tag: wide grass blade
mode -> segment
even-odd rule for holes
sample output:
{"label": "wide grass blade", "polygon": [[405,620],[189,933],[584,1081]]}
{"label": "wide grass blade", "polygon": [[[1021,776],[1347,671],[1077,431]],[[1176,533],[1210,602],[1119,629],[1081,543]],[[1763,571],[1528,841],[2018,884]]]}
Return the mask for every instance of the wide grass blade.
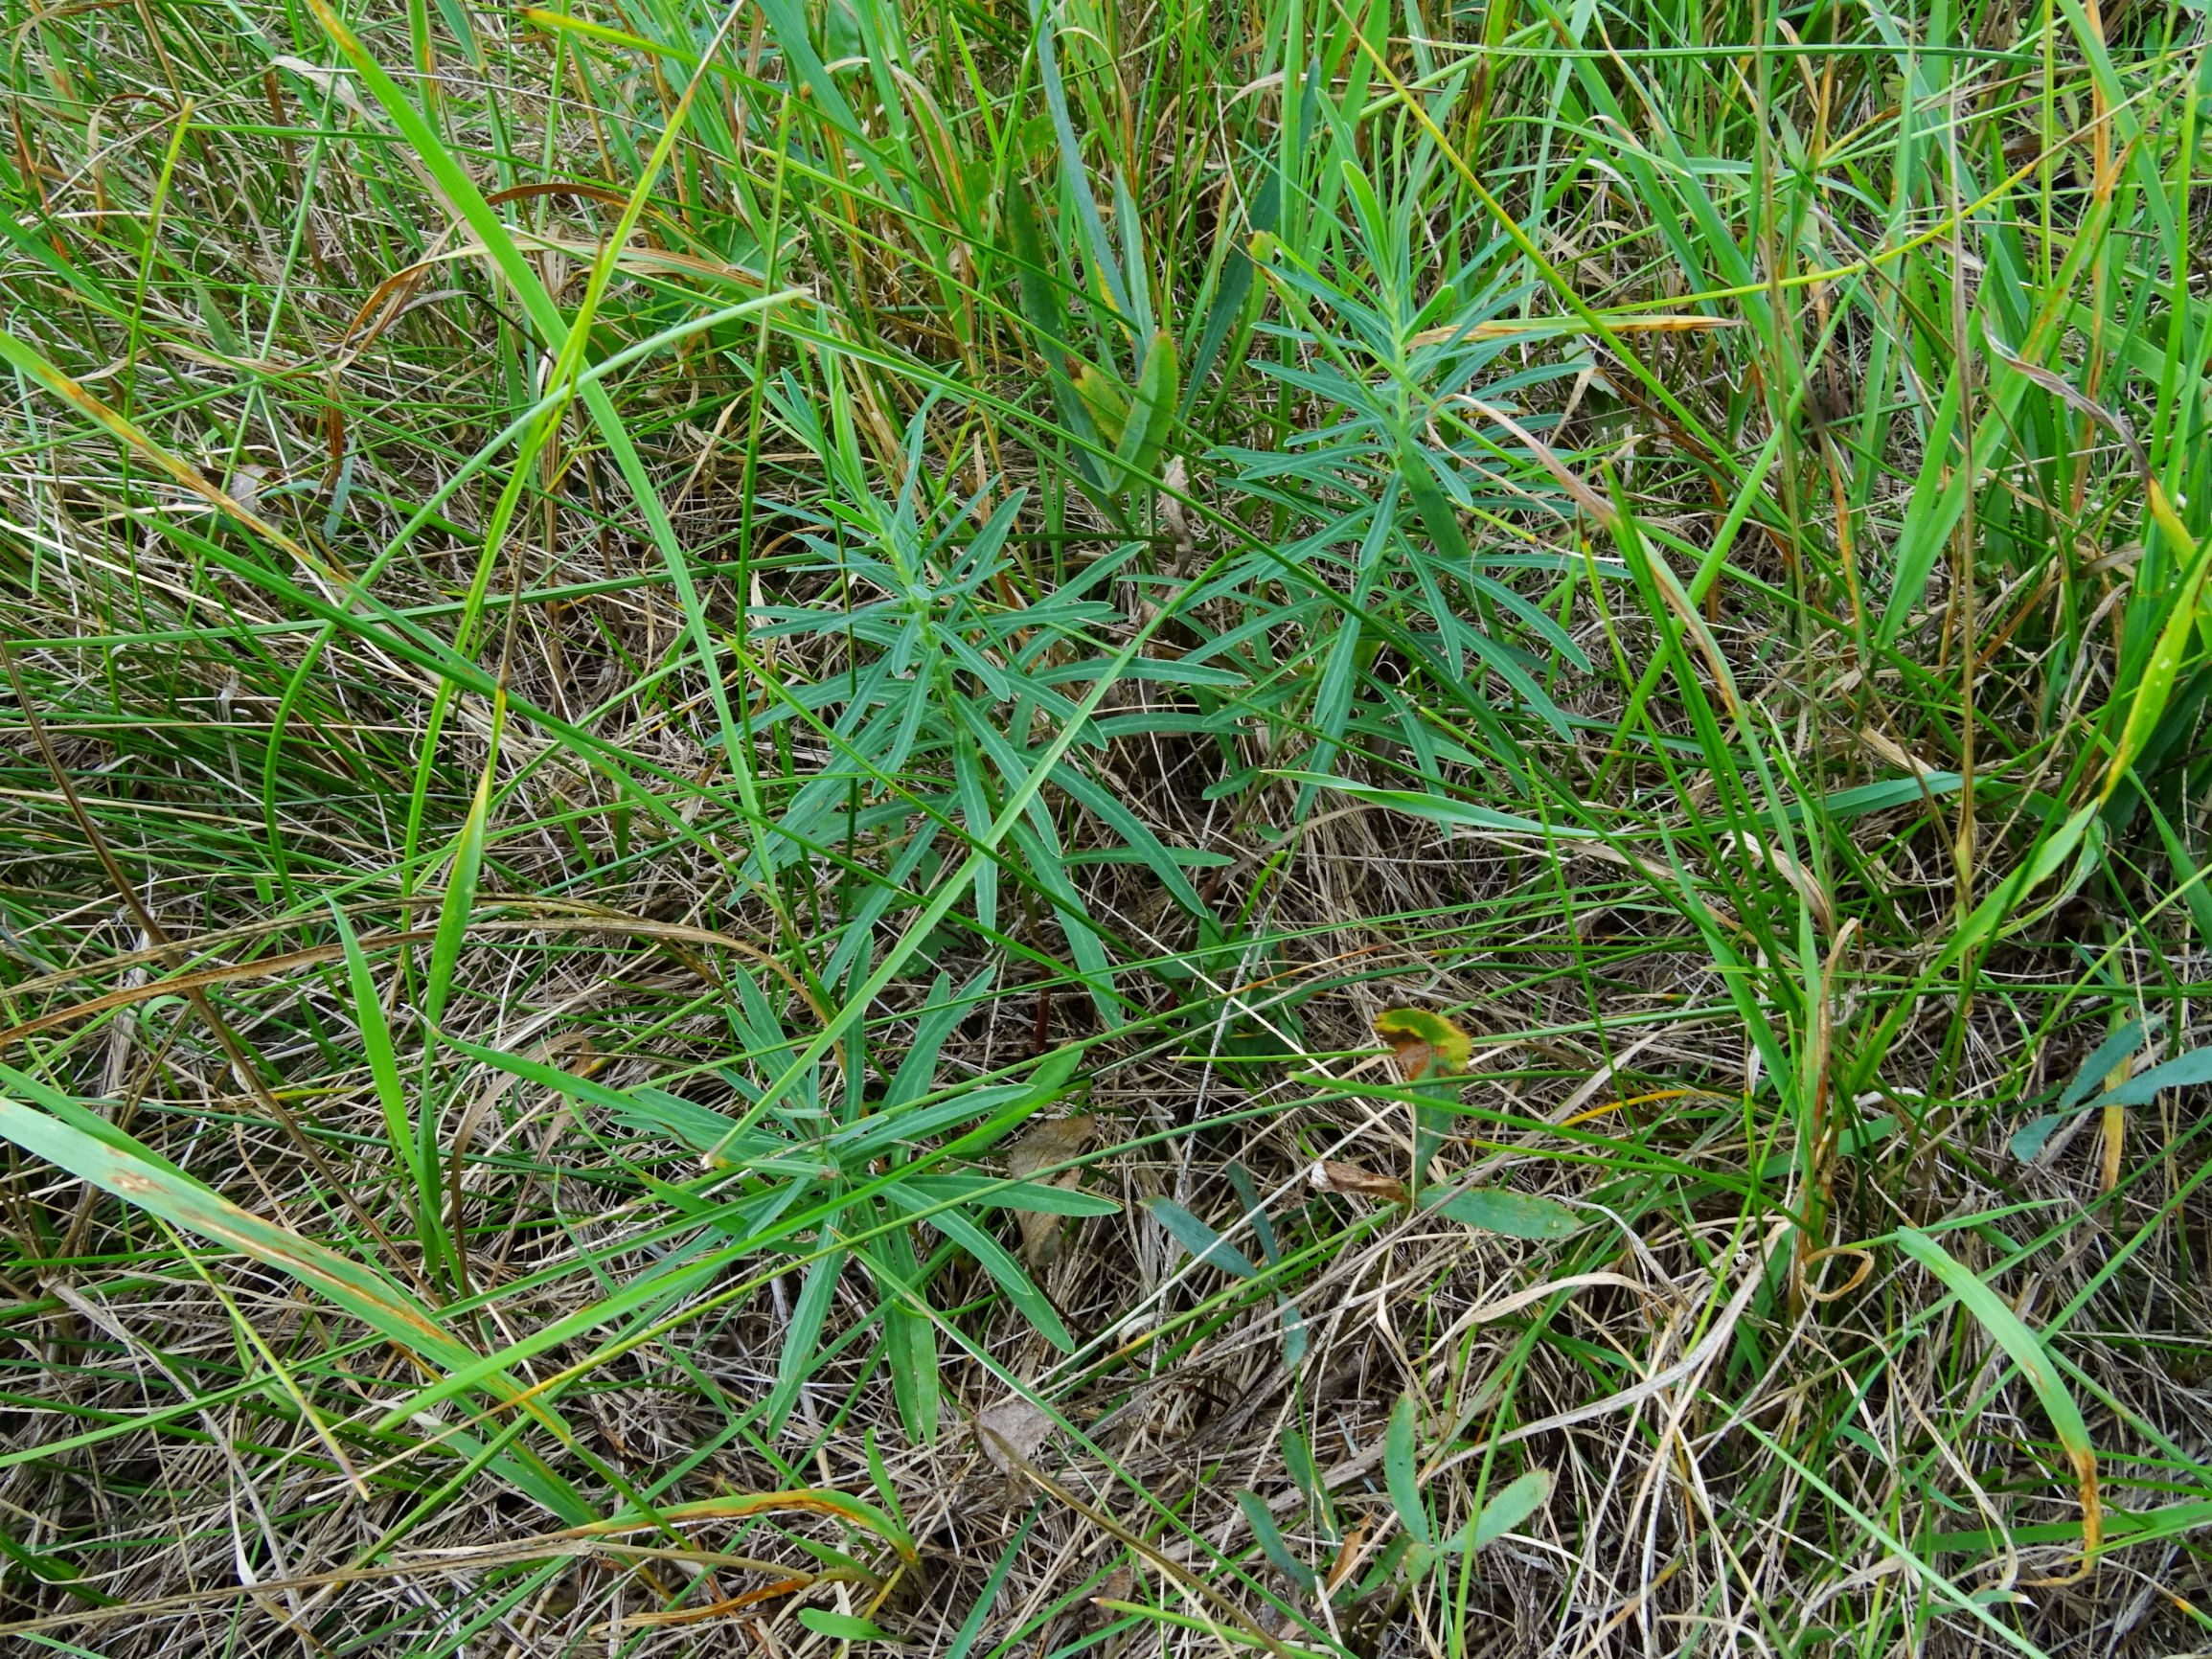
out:
{"label": "wide grass blade", "polygon": [[2102,1511],[2098,1489],[2097,1458],[2083,1417],[2043,1341],[1991,1287],[1927,1235],[1905,1228],[1896,1235],[1901,1248],[1937,1277],[1954,1294],[2027,1379],[2063,1446],[2078,1485],[2083,1513],[2083,1550],[2078,1578],[2094,1570],[2102,1533]]}

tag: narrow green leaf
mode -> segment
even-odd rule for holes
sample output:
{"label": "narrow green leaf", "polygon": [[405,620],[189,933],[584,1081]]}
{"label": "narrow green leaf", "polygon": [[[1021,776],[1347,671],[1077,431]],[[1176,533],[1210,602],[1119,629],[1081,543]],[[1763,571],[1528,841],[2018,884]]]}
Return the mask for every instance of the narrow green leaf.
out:
{"label": "narrow green leaf", "polygon": [[1223,1172],[1238,1199],[1241,1209],[1260,1244],[1264,1260],[1271,1266],[1281,1261],[1281,1254],[1273,1227],[1252,1176],[1240,1162],[1233,1160],[1226,1165]]}
{"label": "narrow green leaf", "polygon": [[1014,1567],[1022,1555],[1030,1534],[1044,1511],[1034,1506],[1014,1533],[980,1590],[971,1599],[968,1614],[948,1648],[943,1651],[942,1659],[968,1659],[981,1635],[1001,1590]]}
{"label": "narrow green leaf", "polygon": [[[1232,239],[1221,270],[1220,280],[1197,346],[1193,352],[1181,417],[1188,420],[1207,375],[1233,329],[1243,317],[1252,287],[1255,268],[1242,239]],[[1276,224],[1281,197],[1280,170],[1269,169],[1250,210],[1248,222],[1253,232],[1269,233]],[[1231,237],[1225,224],[1218,234]]]}
{"label": "narrow green leaf", "polygon": [[2145,747],[2164,713],[2191,642],[2202,618],[2207,577],[2212,574],[2212,536],[2184,553],[2185,543],[2174,550],[2186,559],[2182,574],[2166,603],[2166,613],[2140,678],[2127,696],[2127,715],[2106,774],[2100,800],[2109,800]]}
{"label": "narrow green leaf", "polygon": [[7,1065],[0,1063],[0,1083],[75,1130],[113,1149],[125,1158],[148,1162],[180,1183],[204,1189],[204,1184],[88,1107],[40,1080]]}
{"label": "narrow green leaf", "polygon": [[1265,1501],[1249,1490],[1239,1490],[1237,1501],[1264,1554],[1271,1564],[1300,1590],[1310,1592],[1318,1587],[1321,1578],[1314,1568],[1299,1560],[1289,1549]]}
{"label": "narrow green leaf", "polygon": [[810,1630],[841,1641],[884,1643],[902,1645],[904,1639],[894,1636],[867,1619],[813,1607],[803,1607],[798,1612],[799,1623]]}
{"label": "narrow green leaf", "polygon": [[1216,1265],[1241,1279],[1257,1279],[1261,1270],[1213,1228],[1180,1205],[1157,1195],[1147,1200],[1147,1206],[1157,1221],[1197,1260]]}
{"label": "narrow green leaf", "polygon": [[1423,1207],[1478,1229],[1519,1239],[1539,1240],[1562,1238],[1582,1230],[1589,1223],[1581,1214],[1554,1200],[1536,1195],[1496,1189],[1451,1190],[1438,1185],[1423,1191]]}
{"label": "narrow green leaf", "polygon": [[2198,864],[2183,837],[2157,805],[2146,798],[2143,803],[2159,836],[2181,895],[2197,931],[2200,947],[2212,946],[2212,886],[2208,886],[2205,873]]}
{"label": "narrow green leaf", "polygon": [[1448,796],[1382,788],[1311,772],[1287,769],[1270,769],[1269,775],[1329,790],[1446,825],[1465,825],[1497,831],[1526,834],[1542,839],[1599,840],[1598,832],[1570,826],[1550,824],[1462,802]]}
{"label": "narrow green leaf", "polygon": [[885,1303],[884,1319],[887,1361],[892,1371],[895,1397],[907,1433],[917,1442],[927,1445],[935,1441],[941,1419],[941,1384],[934,1329],[926,1318],[896,1300]]}
{"label": "narrow green leaf", "polygon": [[32,1550],[20,1542],[6,1528],[0,1528],[0,1556],[19,1566],[42,1582],[58,1586],[74,1597],[93,1606],[110,1607],[122,1604],[118,1600],[80,1581],[83,1577],[83,1570],[74,1562],[54,1555]]}
{"label": "narrow green leaf", "polygon": [[2060,1095],[2057,1104],[2061,1112],[2071,1110],[2103,1085],[2116,1067],[2141,1045],[2145,1031],[2144,1023],[2140,1019],[2126,1023],[2107,1036],[2078,1069],[2074,1077]]}
{"label": "narrow green leaf", "polygon": [[[1012,1302],[1048,1340],[1064,1352],[1074,1352],[1078,1346],[1052,1304],[1005,1247],[955,1208],[935,1208],[925,1216],[929,1224],[967,1251],[1005,1291]],[[898,1207],[915,1215],[931,1207],[926,1195],[893,1185],[883,1195]]]}
{"label": "narrow green leaf", "polygon": [[1067,103],[1056,48],[1060,22],[1040,8],[1036,14],[1034,37],[1039,79],[1060,149],[1062,182],[1087,241],[1089,260],[1114,308],[1125,321],[1131,319],[1132,307],[1110,239],[1103,224]]}
{"label": "narrow green leaf", "polygon": [[1104,1194],[1039,1181],[1009,1181],[1002,1177],[981,1174],[917,1175],[902,1183],[904,1190],[935,1205],[951,1201],[975,1206],[1075,1216],[1109,1216],[1121,1213],[1122,1204]]}
{"label": "narrow green leaf", "polygon": [[[819,1344],[831,1301],[849,1252],[826,1249],[807,1268],[786,1329],[777,1366],[777,1378],[764,1410],[764,1433],[773,1436],[781,1433],[803,1387],[820,1360]],[[817,1245],[827,1247],[834,1236],[834,1228],[825,1223]]]}
{"label": "narrow green leaf", "polygon": [[2002,881],[1952,933],[1928,971],[1941,971],[1980,947],[2016,918],[2023,899],[2058,873],[2082,846],[2097,817],[2100,806],[2093,802],[2077,809],[2037,847],[2030,858]]}
{"label": "narrow green leaf", "polygon": [[1431,542],[1447,561],[1456,568],[1471,564],[1472,555],[1460,525],[1456,510],[1437,481],[1423,446],[1408,433],[1398,436],[1396,456],[1399,476]]}
{"label": "narrow green leaf", "polygon": [[[445,1372],[472,1371],[489,1392],[505,1400],[519,1399],[524,1391],[505,1373],[481,1371],[481,1356],[443,1326],[432,1311],[376,1269],[261,1218],[172,1170],[153,1156],[133,1154],[128,1143],[95,1138],[7,1097],[0,1096],[0,1136],[86,1182],[177,1226],[284,1272],[400,1347]],[[567,1483],[529,1454],[500,1460],[504,1475],[572,1525],[590,1520],[593,1511]],[[524,1407],[565,1438],[567,1432],[540,1402]]]}
{"label": "narrow green leaf", "polygon": [[[1963,786],[1962,774],[1941,770],[1917,777],[1880,782],[1836,791],[1819,800],[1817,813],[1833,821],[1839,822],[1953,795]],[[1783,808],[1784,817],[1793,822],[1802,818],[1807,809],[1803,802],[1791,802]]]}
{"label": "narrow green leaf", "polygon": [[[934,1443],[941,1420],[942,1388],[934,1325],[923,1307],[917,1285],[921,1272],[907,1227],[897,1227],[878,1236],[855,1253],[868,1269],[883,1301],[884,1354],[892,1376],[894,1397],[908,1434],[919,1443]],[[875,1217],[878,1208],[871,1200],[858,1208],[861,1217]]]}
{"label": "narrow green leaf", "polygon": [[2043,1342],[1996,1292],[1925,1233],[1907,1228],[1896,1234],[1900,1246],[1951,1290],[2026,1378],[2050,1421],[2073,1467],[2084,1511],[2085,1556],[2094,1557],[2102,1535],[2095,1454],[2085,1421]]}
{"label": "narrow green leaf", "polygon": [[2139,1105],[2149,1103],[2163,1090],[2195,1087],[2212,1083],[2212,1045],[2152,1066],[2103,1093],[2090,1102],[2090,1108],[2118,1105]]}
{"label": "narrow green leaf", "polygon": [[1433,1544],[1432,1527],[1419,1489],[1416,1439],[1416,1405],[1411,1394],[1402,1394],[1393,1409],[1386,1431],[1383,1460],[1386,1485],[1394,1507],[1410,1539],[1425,1549]]}
{"label": "narrow green leaf", "polygon": [[1477,1550],[1506,1533],[1516,1530],[1548,1501],[1553,1486],[1553,1477],[1547,1469],[1531,1469],[1491,1496],[1465,1534],[1469,1549]]}
{"label": "narrow green leaf", "polygon": [[386,1126],[387,1139],[399,1165],[411,1172],[418,1186],[418,1202],[436,1206],[438,1198],[435,1171],[422,1169],[396,1053],[368,959],[341,908],[333,900],[330,906],[335,929],[344,950],[356,1022]]}
{"label": "narrow green leaf", "polygon": [[2056,1131],[2066,1120],[2068,1114],[2051,1113],[2041,1115],[2031,1120],[2013,1134],[2008,1144],[2011,1154],[2021,1162],[2031,1162],[2038,1156]]}
{"label": "narrow green leaf", "polygon": [[485,847],[492,769],[489,761],[480,774],[471,805],[455,845],[434,938],[422,1011],[427,1024],[435,1028],[442,1019],[473,908]]}
{"label": "narrow green leaf", "polygon": [[1137,489],[1156,474],[1164,448],[1174,424],[1179,389],[1179,376],[1176,348],[1171,333],[1156,331],[1143,359],[1136,387],[1116,450],[1116,459],[1122,469],[1121,488]]}
{"label": "narrow green leaf", "polygon": [[466,1364],[477,1355],[446,1330],[421,1303],[375,1270],[247,1212],[195,1182],[182,1179],[148,1157],[136,1156],[123,1146],[97,1140],[9,1098],[0,1097],[0,1135],[66,1171],[171,1223],[286,1272],[397,1343],[444,1364]]}

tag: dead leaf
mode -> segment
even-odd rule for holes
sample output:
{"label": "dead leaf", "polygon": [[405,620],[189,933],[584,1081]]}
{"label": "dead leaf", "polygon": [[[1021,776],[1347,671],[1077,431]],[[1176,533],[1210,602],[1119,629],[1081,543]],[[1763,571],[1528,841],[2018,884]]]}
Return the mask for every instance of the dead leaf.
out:
{"label": "dead leaf", "polygon": [[1159,510],[1162,524],[1172,536],[1178,570],[1196,548],[1197,534],[1188,509],[1180,498],[1190,493],[1191,485],[1186,461],[1180,456],[1170,459],[1163,472]]}
{"label": "dead leaf", "polygon": [[[1028,1180],[1077,1156],[1089,1143],[1094,1122],[1087,1114],[1038,1122],[1008,1147],[1008,1173],[1016,1179]],[[1016,1209],[1022,1234],[1022,1253],[1025,1263],[1035,1270],[1049,1264],[1058,1252],[1064,1216],[1059,1214]],[[1071,1170],[1052,1184],[1071,1186],[1078,1174]]]}
{"label": "dead leaf", "polygon": [[1016,1179],[1028,1179],[1079,1154],[1088,1145],[1094,1122],[1087,1114],[1039,1121],[1007,1147],[1008,1172]]}
{"label": "dead leaf", "polygon": [[1859,734],[1862,744],[1872,753],[1883,761],[1924,781],[1936,778],[1939,769],[1910,753],[1884,733],[1869,728]]}
{"label": "dead leaf", "polygon": [[1803,898],[1816,922],[1824,929],[1833,929],[1833,908],[1824,890],[1813,875],[1788,852],[1746,831],[1723,831],[1722,839],[1732,841],[1755,861],[1773,871]]}
{"label": "dead leaf", "polygon": [[975,1418],[979,1444],[992,1465],[1010,1479],[1020,1478],[1022,1465],[1032,1459],[1055,1424],[1050,1415],[1018,1394],[986,1409]]}
{"label": "dead leaf", "polygon": [[1309,1177],[1312,1186],[1321,1191],[1374,1199],[1384,1202],[1402,1204],[1408,1200],[1404,1183],[1393,1177],[1375,1173],[1352,1164],[1323,1159],[1311,1167]]}
{"label": "dead leaf", "polygon": [[1021,1251],[1024,1264],[1034,1271],[1042,1270],[1059,1258],[1064,1216],[1057,1214],[1035,1211],[1016,1211],[1022,1237]]}

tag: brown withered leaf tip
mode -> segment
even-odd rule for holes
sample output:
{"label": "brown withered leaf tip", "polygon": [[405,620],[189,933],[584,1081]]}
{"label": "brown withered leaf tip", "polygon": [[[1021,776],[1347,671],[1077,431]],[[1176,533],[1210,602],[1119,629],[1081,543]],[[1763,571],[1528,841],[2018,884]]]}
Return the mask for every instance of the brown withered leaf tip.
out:
{"label": "brown withered leaf tip", "polygon": [[1396,1178],[1372,1172],[1353,1164],[1331,1160],[1320,1160],[1310,1170],[1310,1181],[1317,1190],[1347,1195],[1361,1196],[1391,1203],[1404,1203],[1407,1196],[1405,1184]]}

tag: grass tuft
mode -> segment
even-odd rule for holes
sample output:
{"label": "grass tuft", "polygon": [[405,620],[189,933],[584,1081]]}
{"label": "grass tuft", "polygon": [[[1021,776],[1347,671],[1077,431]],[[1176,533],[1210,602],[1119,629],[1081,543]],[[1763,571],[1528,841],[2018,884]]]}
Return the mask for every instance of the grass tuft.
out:
{"label": "grass tuft", "polygon": [[2201,1647],[2212,1507],[2207,1401],[2212,800],[2212,306],[2202,290],[2206,24],[2193,7],[1467,5],[586,0],[520,8],[135,1],[11,17],[0,279],[0,1634],[28,1652],[778,1653],[1410,1655],[2171,1653]]}

